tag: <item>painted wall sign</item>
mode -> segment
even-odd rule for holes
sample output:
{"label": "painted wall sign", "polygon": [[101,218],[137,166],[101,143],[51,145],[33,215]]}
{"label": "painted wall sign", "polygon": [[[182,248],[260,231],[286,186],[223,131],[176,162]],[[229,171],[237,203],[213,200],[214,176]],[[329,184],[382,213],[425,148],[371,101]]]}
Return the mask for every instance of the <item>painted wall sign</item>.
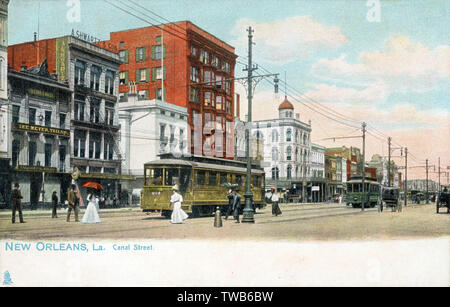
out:
{"label": "painted wall sign", "polygon": [[26,124],[21,123],[17,123],[14,128],[17,130],[31,132],[48,134],[60,136],[65,137],[70,137],[70,130],[56,128],[41,126]]}

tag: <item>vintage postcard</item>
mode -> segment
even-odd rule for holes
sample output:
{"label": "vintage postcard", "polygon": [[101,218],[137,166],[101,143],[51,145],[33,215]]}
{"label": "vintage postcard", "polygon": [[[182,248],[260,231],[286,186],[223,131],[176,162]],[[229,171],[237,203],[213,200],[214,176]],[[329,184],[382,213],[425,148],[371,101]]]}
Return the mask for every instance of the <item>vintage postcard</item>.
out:
{"label": "vintage postcard", "polygon": [[[275,287],[325,286],[450,286],[450,202],[449,183],[450,161],[450,59],[448,1],[329,0],[0,0],[0,286],[5,287],[30,286]],[[265,302],[278,298],[274,291],[224,291],[204,294],[180,291],[174,302]]]}

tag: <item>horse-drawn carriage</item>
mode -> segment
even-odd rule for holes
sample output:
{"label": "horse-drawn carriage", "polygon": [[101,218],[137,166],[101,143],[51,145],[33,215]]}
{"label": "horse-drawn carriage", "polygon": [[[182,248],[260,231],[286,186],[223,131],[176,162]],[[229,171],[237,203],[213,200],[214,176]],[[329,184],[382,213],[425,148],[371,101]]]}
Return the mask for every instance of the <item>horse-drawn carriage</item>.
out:
{"label": "horse-drawn carriage", "polygon": [[450,213],[450,193],[448,192],[440,192],[437,197],[436,208],[436,212],[439,213],[439,208],[443,207],[447,207],[447,213]]}
{"label": "horse-drawn carriage", "polygon": [[384,187],[382,190],[382,200],[386,207],[391,207],[392,212],[396,211],[398,207],[399,193],[399,189],[394,187]]}

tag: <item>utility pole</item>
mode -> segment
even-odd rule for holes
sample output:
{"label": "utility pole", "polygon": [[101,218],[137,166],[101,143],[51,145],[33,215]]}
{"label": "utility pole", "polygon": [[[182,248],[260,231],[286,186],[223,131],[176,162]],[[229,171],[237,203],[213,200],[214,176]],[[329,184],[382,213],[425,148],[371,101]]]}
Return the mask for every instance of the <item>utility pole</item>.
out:
{"label": "utility pole", "polygon": [[391,170],[390,172],[391,166],[391,137],[388,137],[388,169],[387,173],[388,177],[388,187],[392,186],[391,185]]}
{"label": "utility pole", "polygon": [[362,123],[363,139],[363,150],[362,169],[362,199],[361,210],[364,211],[366,194],[365,191],[365,139],[366,127],[366,123],[364,122]]}
{"label": "utility pole", "polygon": [[441,188],[440,173],[440,157],[438,157],[438,169],[439,183],[439,193],[441,192]]}
{"label": "utility pole", "polygon": [[252,206],[252,198],[253,194],[251,191],[251,162],[250,151],[251,147],[250,140],[250,127],[252,120],[252,116],[251,112],[252,108],[252,92],[253,88],[252,83],[252,72],[258,68],[253,67],[252,58],[252,48],[253,44],[252,40],[254,31],[250,26],[247,31],[248,31],[248,65],[247,69],[248,73],[247,81],[248,87],[248,112],[247,129],[245,130],[246,136],[246,149],[247,165],[246,186],[246,190],[244,194],[245,200],[245,206],[243,210],[243,217],[242,222],[247,222],[254,223],[254,216]]}
{"label": "utility pole", "polygon": [[426,197],[425,195],[426,199],[426,204],[429,204],[428,189],[428,159],[426,159]]}
{"label": "utility pole", "polygon": [[[404,200],[405,208],[407,205],[407,160],[408,150],[406,146],[405,151],[405,178],[404,195],[405,199]],[[400,204],[399,208],[399,212],[403,211],[402,210],[402,206]]]}

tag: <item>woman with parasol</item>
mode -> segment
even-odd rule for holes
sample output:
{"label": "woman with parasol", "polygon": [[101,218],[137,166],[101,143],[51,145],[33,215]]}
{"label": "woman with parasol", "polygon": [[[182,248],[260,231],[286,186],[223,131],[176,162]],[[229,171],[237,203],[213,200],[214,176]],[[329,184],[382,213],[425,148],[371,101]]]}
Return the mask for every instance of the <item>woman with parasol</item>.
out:
{"label": "woman with parasol", "polygon": [[81,223],[85,223],[87,224],[94,223],[98,223],[101,221],[99,216],[98,213],[98,198],[95,197],[95,191],[102,188],[103,187],[99,184],[95,185],[89,182],[85,184],[84,183],[83,187],[87,187],[90,189],[87,197],[88,205],[81,221]]}

